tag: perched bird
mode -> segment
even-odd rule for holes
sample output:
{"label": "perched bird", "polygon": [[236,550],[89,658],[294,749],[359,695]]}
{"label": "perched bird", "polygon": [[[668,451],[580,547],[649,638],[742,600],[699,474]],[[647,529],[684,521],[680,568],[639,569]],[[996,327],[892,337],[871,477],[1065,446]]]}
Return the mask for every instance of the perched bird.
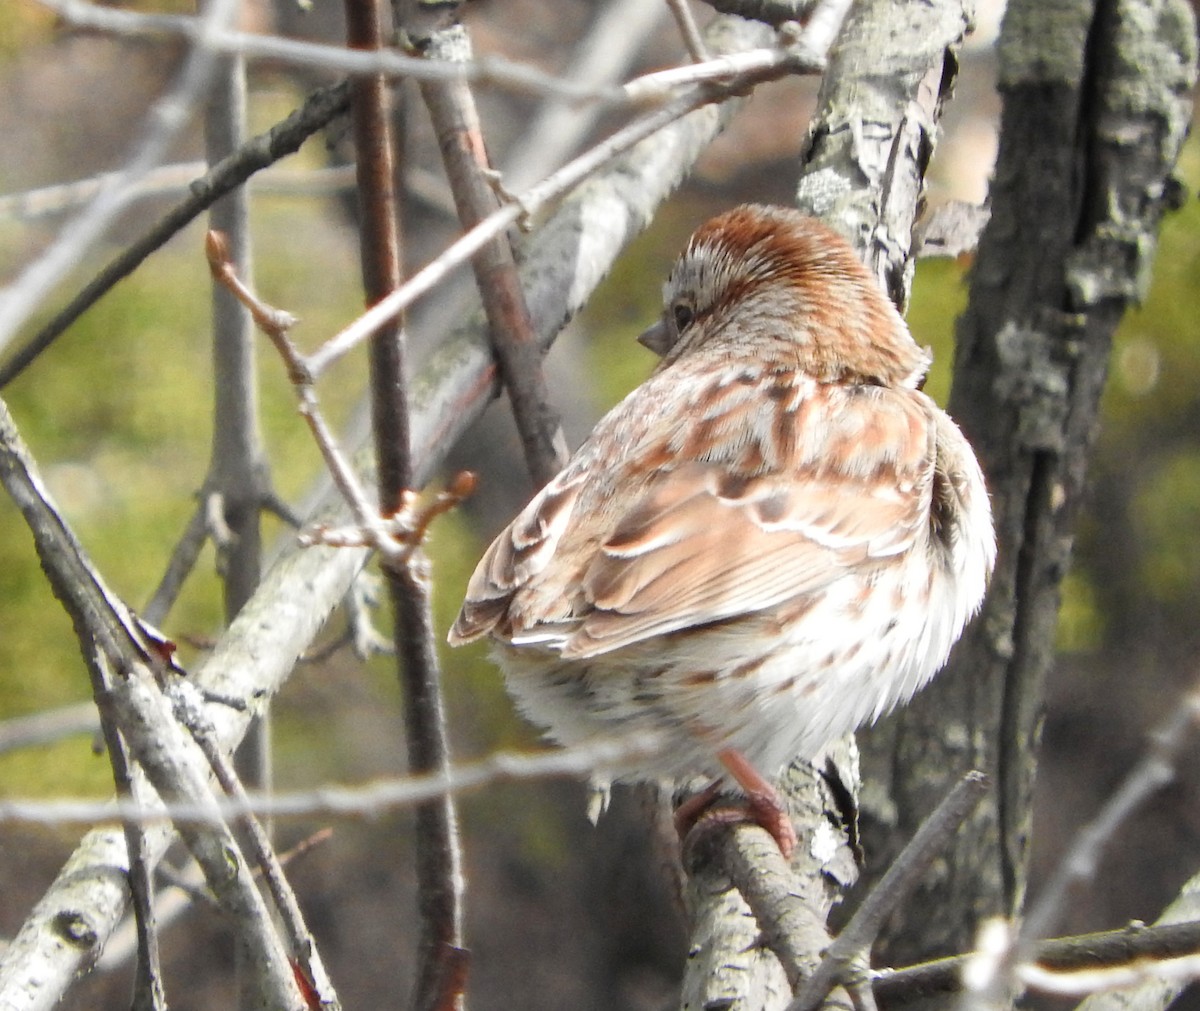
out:
{"label": "perched bird", "polygon": [[566,746],[636,729],[660,734],[665,746],[627,778],[657,781],[728,774],[747,795],[751,812],[789,854],[797,838],[770,781],[794,757],[814,758],[829,744],[909,699],[939,668],[981,601],[996,555],[991,513],[981,469],[960,430],[920,389],[930,359],[844,239],[825,225],[789,209],[748,204],[721,214],[698,228],[665,283],[663,319],[639,338],[663,359],[651,376],[604,417],[568,463],[495,540],[479,562],[448,640],[454,646],[488,636],[521,712]]}

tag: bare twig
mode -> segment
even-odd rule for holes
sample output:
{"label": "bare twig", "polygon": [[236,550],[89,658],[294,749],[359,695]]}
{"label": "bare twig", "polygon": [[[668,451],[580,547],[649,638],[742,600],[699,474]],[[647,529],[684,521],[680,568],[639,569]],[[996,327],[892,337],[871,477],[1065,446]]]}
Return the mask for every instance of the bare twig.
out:
{"label": "bare twig", "polygon": [[162,578],[143,611],[147,620],[155,624],[160,624],[166,616],[196,563],[207,540],[209,529],[208,514],[204,500],[198,504],[173,550]]}
{"label": "bare twig", "polygon": [[[257,375],[253,321],[248,310],[225,284],[213,279],[211,295],[212,302],[214,393],[211,455],[205,489],[228,533],[224,543],[218,542],[224,586],[226,621],[230,620],[255,590],[260,577],[261,553],[260,507],[269,481],[258,421]],[[244,62],[236,55],[218,60],[205,117],[206,156],[212,166],[238,152],[244,140],[247,111]],[[224,236],[226,257],[236,265],[240,277],[249,285],[252,260],[248,193],[242,186],[223,196],[210,208],[209,227]]]}
{"label": "bare twig", "polygon": [[1145,753],[1093,819],[1078,833],[1022,922],[1020,936],[1021,945],[1039,940],[1052,932],[1066,910],[1068,900],[1076,889],[1092,880],[1105,850],[1121,825],[1138,806],[1173,779],[1183,748],[1191,739],[1200,721],[1200,686],[1195,686],[1151,734],[1149,745]]}
{"label": "bare twig", "polygon": [[[126,822],[123,827],[129,859],[129,883],[137,944],[137,959],[132,1004],[133,1011],[165,1011],[166,1001],[163,987],[157,923],[155,918],[152,864],[144,826]],[[98,649],[88,660],[87,664],[93,683],[93,691],[99,704],[101,728],[108,756],[113,769],[117,795],[141,804],[140,796],[147,788],[145,778],[131,761],[126,744],[104,704],[111,690],[109,666]]]}
{"label": "bare twig", "polygon": [[86,659],[91,656],[93,642],[109,656],[133,655],[160,673],[175,666],[173,659],[174,645],[141,619],[109,588],[54,503],[4,401],[0,399],[0,481],[19,508],[33,536],[38,555],[53,590],[73,620]]}
{"label": "bare twig", "polygon": [[694,63],[700,63],[705,61],[710,57],[687,0],[667,0],[668,7],[676,21],[688,52]]}
{"label": "bare twig", "polygon": [[[204,884],[202,872],[192,860],[181,870],[176,870],[160,860],[155,875],[160,888],[156,896],[155,913],[161,930],[176,922],[197,904],[216,908],[215,899]],[[95,964],[96,971],[105,972],[117,970],[127,962],[134,952],[136,943],[127,922],[120,925],[109,939]],[[285,867],[317,845],[326,841],[332,836],[333,828],[325,827],[314,832],[280,855],[279,862]]]}
{"label": "bare twig", "polygon": [[283,360],[299,402],[299,410],[312,431],[327,467],[359,527],[372,533],[365,542],[377,547],[383,547],[389,540],[383,521],[369,494],[356,475],[354,469],[340,448],[320,409],[307,361],[289,337],[289,331],[297,320],[291,314],[268,305],[260,299],[238,278],[235,267],[230,260],[222,236],[210,231],[206,237],[206,256],[213,276],[230,289],[249,310],[257,326],[270,339]]}
{"label": "bare twig", "polygon": [[557,778],[586,778],[599,770],[617,773],[656,753],[662,744],[654,735],[635,734],[547,752],[496,752],[476,762],[451,766],[440,772],[380,780],[360,786],[325,786],[305,791],[279,791],[266,795],[249,791],[243,799],[215,799],[202,805],[186,800],[174,800],[152,806],[121,799],[102,801],[87,798],[46,800],[0,800],[0,822],[42,825],[93,824],[119,820],[151,825],[167,818],[177,822],[215,823],[248,814],[279,819],[327,817],[372,819],[391,810],[406,809],[448,795],[458,795],[494,785]]}
{"label": "bare twig", "polygon": [[[335,1011],[340,1005],[294,893],[283,872],[283,857],[276,855],[262,823],[247,811],[236,817],[282,923],[292,957],[303,972],[308,984],[319,997],[321,1008]],[[246,802],[246,791],[233,766],[214,739],[197,692],[188,683],[181,683],[172,690],[176,714],[191,732],[225,793],[236,801]]]}
{"label": "bare twig", "polygon": [[[229,30],[210,30],[203,35],[205,45],[215,52],[240,54],[248,59],[266,59],[356,76],[448,80],[467,79],[475,83],[495,86],[520,94],[550,94],[577,101],[622,101],[621,90],[591,88],[563,81],[532,66],[493,57],[467,65],[430,63],[392,51],[361,51],[342,47]],[[204,26],[196,17],[141,13],[78,0],[38,0],[70,24],[123,36],[180,36],[191,39],[201,36]]]}
{"label": "bare twig", "polygon": [[[780,54],[768,48],[739,55],[736,60],[720,59],[712,63],[693,64],[683,76],[670,72],[649,74],[623,87],[559,78],[524,64],[489,56],[466,63],[429,61],[388,50],[369,52],[278,37],[226,30],[207,32],[204,43],[215,52],[236,53],[248,59],[268,59],[350,75],[465,82],[500,87],[513,92],[550,97],[576,102],[622,105],[663,102],[673,97],[678,84],[725,78],[776,61]],[[80,0],[37,0],[70,23],[123,36],[151,36],[176,35],[191,39],[199,34],[196,17],[144,13],[108,7]],[[804,37],[814,54],[824,52],[832,36],[814,15],[805,26]],[[820,7],[830,18],[828,0]]]}
{"label": "bare twig", "polygon": [[[1166,966],[1193,962],[1200,954],[1200,920],[1158,926],[1136,924],[1117,930],[1037,942],[1032,959],[1019,971],[1032,987],[1053,977],[1064,983],[1074,980],[1074,984],[1120,979],[1158,964]],[[972,955],[940,959],[901,969],[878,970],[872,974],[872,985],[877,997],[891,1004],[908,1002],[956,992],[961,989],[963,972]]]}
{"label": "bare twig", "polygon": [[[465,960],[463,944],[464,875],[454,798],[445,796],[420,804],[415,813],[418,937],[417,970],[412,997],[418,1011],[455,1011],[463,1007]],[[440,671],[434,636],[428,564],[417,540],[407,554],[383,556],[382,566],[392,604],[394,641],[399,664],[409,769],[418,773],[446,771],[449,759]],[[400,285],[403,270],[393,171],[394,143],[391,130],[389,92],[382,76],[356,81],[352,110],[361,208],[360,241],[363,280],[367,305],[378,304]],[[370,352],[372,413],[379,499],[387,515],[408,507],[411,492],[416,486],[408,381],[407,342],[402,315],[393,315],[372,330]],[[384,46],[380,0],[346,0],[347,40],[350,46],[376,52]]]}
{"label": "bare twig", "polygon": [[987,778],[974,771],[963,778],[925,821],[879,882],[871,891],[846,927],[830,946],[817,969],[806,980],[786,1011],[814,1011],[834,985],[854,982],[846,973],[857,966],[860,971],[866,966],[870,949],[891,912],[913,892],[931,863],[987,791]]}
{"label": "bare twig", "polygon": [[[256,589],[262,574],[262,506],[271,485],[258,417],[257,361],[254,325],[250,312],[227,286],[215,278],[211,282],[213,387],[211,455],[202,495],[220,503],[219,519],[229,532],[225,541],[214,540],[222,585],[225,622],[230,622]],[[235,154],[244,143],[247,130],[247,86],[244,59],[235,53],[220,59],[205,112],[205,153],[211,166]],[[249,191],[241,186],[218,200],[209,211],[209,228],[223,234],[227,254],[247,282],[252,276],[252,248],[249,218]],[[236,757],[241,776],[257,789],[270,789],[272,776],[270,709],[265,707],[250,726]],[[245,985],[245,973],[238,971],[239,984]]]}
{"label": "bare twig", "polygon": [[[541,363],[541,356],[507,236],[501,234],[482,248],[472,262],[488,321],[499,373],[507,391],[528,467],[536,487],[544,485],[563,467],[569,454],[559,418],[550,403]],[[470,229],[497,209],[499,202],[486,177],[490,171],[479,118],[469,86],[465,82],[427,83],[421,89],[432,120],[463,227]],[[471,59],[471,44],[464,27],[457,24],[439,31],[422,47],[427,56],[446,59]]]}
{"label": "bare twig", "polygon": [[422,542],[433,519],[452,508],[474,492],[474,475],[463,471],[427,504],[421,504],[418,494],[406,490],[401,493],[395,513],[382,517],[322,414],[307,362],[288,335],[297,318],[264,302],[240,280],[226,253],[223,237],[213,231],[206,234],[206,255],[212,274],[248,308],[256,324],[272,342],[284,362],[299,403],[299,411],[308,424],[334,483],[353,515],[354,525],[349,528],[331,528],[319,523],[300,533],[298,540],[306,546],[321,544],[338,547],[369,547],[398,564],[405,564]]}
{"label": "bare twig", "polygon": [[[232,923],[247,963],[247,983],[253,988],[254,999],[269,1008],[295,1008],[302,1007],[288,958],[272,925],[271,918],[253,880],[253,876],[229,828],[217,818],[202,825],[184,822],[176,826],[193,856],[205,871],[205,880]],[[181,800],[212,811],[216,802],[208,786],[208,765],[177,723],[161,694],[142,676],[133,670],[131,676],[115,684],[107,702],[133,754],[164,801]]]}

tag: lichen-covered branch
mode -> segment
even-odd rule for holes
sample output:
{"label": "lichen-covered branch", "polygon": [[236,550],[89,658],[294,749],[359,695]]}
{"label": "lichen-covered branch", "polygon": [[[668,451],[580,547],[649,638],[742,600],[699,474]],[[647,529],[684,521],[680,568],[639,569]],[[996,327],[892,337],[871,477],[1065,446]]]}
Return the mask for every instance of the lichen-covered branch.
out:
{"label": "lichen-covered branch", "polygon": [[1079,508],[1113,329],[1145,284],[1160,216],[1170,203],[1172,170],[1188,123],[1195,72],[1195,25],[1188,5],[1178,0],[1042,3],[1038,0],[1012,0],[1000,41],[1000,84],[1004,99],[1000,148],[991,197],[992,217],[981,239],[967,311],[960,322],[950,411],[965,429],[988,475],[1001,551],[985,609],[961,641],[946,672],[890,725],[890,750],[876,772],[890,781],[897,828],[908,830],[935,796],[965,768],[980,768],[995,778],[999,789],[957,836],[954,853],[896,927],[892,961],[908,961],[969,947],[982,917],[1019,910],[1025,890],[1031,792],[1045,675],[1053,659],[1059,590],[1069,564],[1074,521]]}
{"label": "lichen-covered branch", "polygon": [[[956,69],[953,53],[969,24],[962,2],[903,3],[877,0],[853,5],[830,56],[801,169],[797,205],[846,233],[896,302],[905,304],[912,271],[912,228],[944,94]],[[745,834],[729,834],[712,867],[693,862],[689,895],[697,930],[685,980],[684,1007],[704,1007],[707,1000],[736,998],[747,1007],[785,1007],[789,1001],[788,980],[779,962],[759,947],[746,948],[747,932],[754,927],[753,917],[739,897],[721,891],[731,868],[748,858],[740,849]],[[800,892],[812,923],[823,926],[833,903],[856,878],[854,825],[858,754],[851,744],[831,751],[823,767],[794,764],[782,785],[805,844],[798,848],[785,889]],[[815,968],[830,940],[824,929],[804,930],[793,946],[809,945],[807,955],[793,950],[789,962]]]}

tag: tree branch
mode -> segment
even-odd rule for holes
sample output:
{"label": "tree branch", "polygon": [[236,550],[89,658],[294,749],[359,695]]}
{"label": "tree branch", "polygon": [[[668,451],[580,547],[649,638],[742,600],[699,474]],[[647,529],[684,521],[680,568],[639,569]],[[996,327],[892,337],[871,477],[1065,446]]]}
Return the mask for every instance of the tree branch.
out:
{"label": "tree branch", "polygon": [[[413,998],[416,1011],[462,1011],[464,985],[463,907],[465,886],[454,798],[444,795],[421,804],[415,813],[418,938],[418,965]],[[392,606],[394,641],[404,705],[405,738],[410,771],[418,773],[444,772],[450,765],[440,670],[434,637],[429,566],[418,536],[412,550],[401,556],[383,554],[380,559]],[[400,285],[403,271],[397,209],[393,187],[395,142],[391,130],[389,92],[382,77],[360,79],[354,86],[352,109],[360,201],[360,245],[366,305],[377,305]],[[385,516],[405,508],[409,491],[416,487],[409,400],[408,345],[402,316],[394,316],[373,330],[370,348],[371,398],[379,500]],[[346,0],[347,42],[352,47],[378,52],[383,46],[381,0]]]}
{"label": "tree branch", "polygon": [[151,254],[223,196],[242,184],[254,174],[298,150],[303,141],[349,109],[349,84],[344,82],[314,91],[297,110],[267,131],[253,138],[188,185],[188,195],[147,232],[137,239],[113,260],[25,344],[0,365],[0,390],[12,381],[47,347],[122,279],[130,274]]}
{"label": "tree branch", "polygon": [[[537,342],[507,235],[500,235],[485,245],[471,261],[487,318],[499,375],[509,398],[529,471],[536,487],[541,487],[561,469],[568,457],[565,434],[550,402],[541,363],[542,353]],[[420,89],[433,123],[462,226],[469,230],[498,209],[499,201],[486,176],[491,173],[474,99],[466,82],[425,82]],[[471,44],[464,27],[457,24],[441,30],[418,44],[429,58],[471,60]]]}
{"label": "tree branch", "polygon": [[1035,0],[1012,0],[1001,35],[1000,72],[1004,101],[1000,149],[991,195],[992,215],[980,242],[967,311],[960,321],[950,411],[963,426],[989,478],[999,549],[997,568],[981,616],[969,627],[946,669],[923,694],[886,724],[892,748],[877,771],[881,782],[890,781],[898,831],[907,829],[933,796],[966,766],[985,770],[998,788],[957,836],[953,854],[894,931],[906,941],[888,956],[896,961],[961,950],[973,943],[981,920],[1019,911],[1024,897],[1033,769],[1041,719],[1043,679],[1053,660],[1060,584],[1069,567],[1074,522],[1081,500],[1113,330],[1147,275],[1157,224],[1172,191],[1168,180],[1188,123],[1195,62],[1194,23],[1186,3],[1098,5],[1088,0],[1049,7]]}

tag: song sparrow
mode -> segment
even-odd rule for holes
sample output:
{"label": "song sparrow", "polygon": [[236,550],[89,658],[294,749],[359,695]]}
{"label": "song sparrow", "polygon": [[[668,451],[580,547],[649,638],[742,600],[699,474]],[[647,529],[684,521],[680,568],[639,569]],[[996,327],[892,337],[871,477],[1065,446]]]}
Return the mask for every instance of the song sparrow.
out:
{"label": "song sparrow", "polygon": [[569,462],[494,541],[476,568],[448,641],[457,646],[488,634],[521,711],[563,745],[640,727],[664,735],[665,747],[630,779],[664,779],[729,773],[747,794],[753,812],[788,853],[796,840],[768,778],[795,756],[814,758],[825,746],[910,698],[940,667],[983,596],[996,554],[990,509],[980,466],[956,425],[919,388],[930,360],[847,243],[829,227],[789,209],[742,205],[700,226],[669,276],[662,320],[639,338],[664,358],[652,375],[604,418]]}

